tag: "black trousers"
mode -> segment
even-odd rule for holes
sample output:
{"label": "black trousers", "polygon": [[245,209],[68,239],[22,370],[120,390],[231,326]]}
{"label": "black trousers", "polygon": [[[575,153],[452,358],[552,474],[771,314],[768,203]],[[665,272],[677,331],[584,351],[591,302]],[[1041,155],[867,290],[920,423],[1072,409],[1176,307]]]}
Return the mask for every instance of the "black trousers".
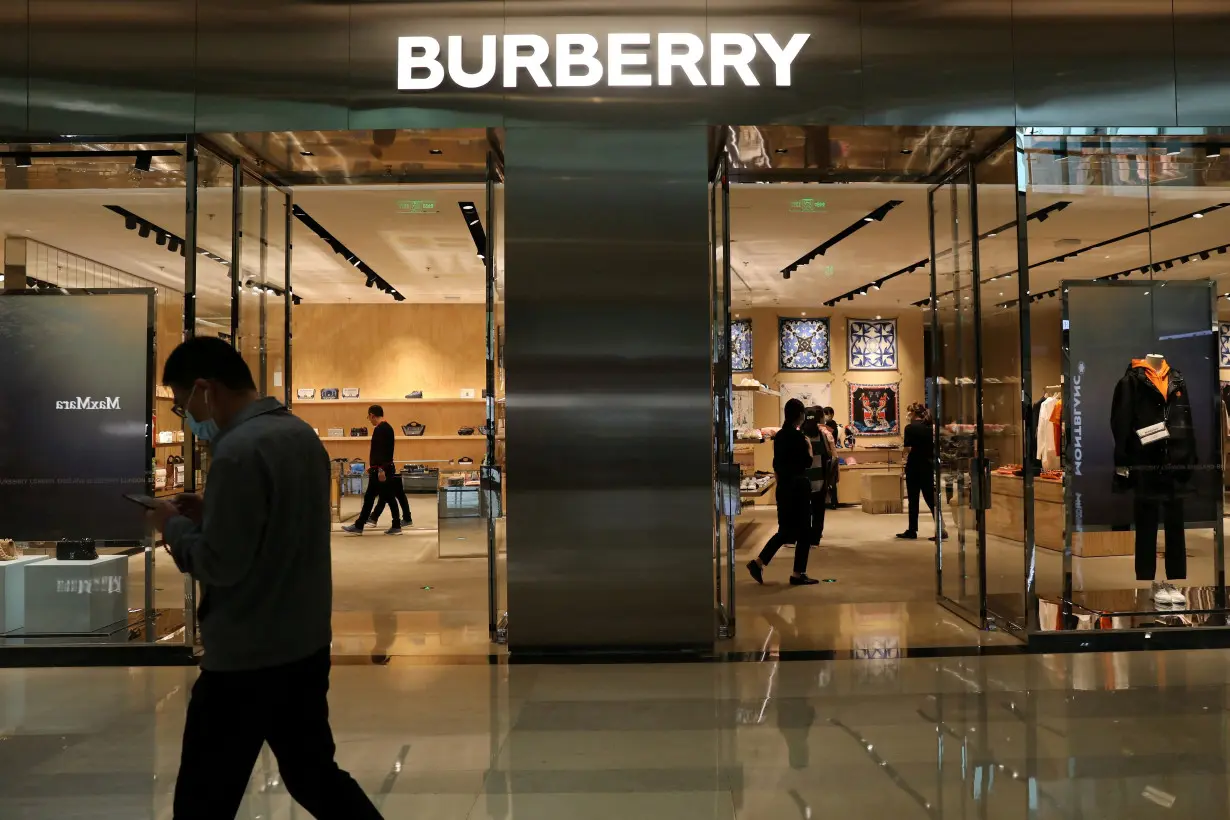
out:
{"label": "black trousers", "polygon": [[1174,496],[1158,498],[1146,496],[1142,498],[1138,496],[1134,502],[1135,540],[1135,563],[1137,580],[1155,580],[1157,565],[1156,555],[1159,519],[1164,526],[1164,563],[1167,580],[1186,579],[1186,562],[1183,500]]}
{"label": "black trousers", "polygon": [[795,543],[795,555],[793,565],[793,573],[800,575],[805,574],[807,567],[810,550],[810,546],[804,539],[800,539],[796,542],[792,542],[780,529],[766,544],[759,555],[759,559],[764,566],[768,566],[781,547],[791,543]]}
{"label": "black trousers", "polygon": [[235,672],[202,671],[194,685],[188,708],[179,773],[174,796],[174,820],[228,820],[236,816],[263,743],[268,743],[277,760],[281,778],[291,796],[317,820],[378,820],[381,815],[355,780],[334,762],[335,746],[328,719],[329,651],[327,647],[303,660],[269,669]]}
{"label": "black trousers", "polygon": [[[392,478],[393,484],[392,493],[401,509],[402,520],[408,527],[412,522],[412,517],[408,500],[401,477],[397,475]],[[385,510],[387,503],[385,497],[380,497],[372,513],[371,522],[375,522]]]}
{"label": "black trousers", "polygon": [[[912,472],[907,470],[906,475],[906,482],[909,518],[908,531],[917,533],[919,524],[920,506],[920,494],[934,517],[935,511],[935,480],[934,473],[928,470]],[[940,525],[938,519],[936,523],[938,529]]]}
{"label": "black trousers", "polygon": [[818,545],[823,536],[826,514],[828,493],[827,489],[811,493],[811,545]]}
{"label": "black trousers", "polygon": [[387,477],[385,481],[380,481],[374,472],[368,475],[368,484],[360,514],[356,520],[355,526],[361,531],[366,525],[378,499],[382,505],[388,504],[391,508],[393,521],[392,527],[400,527],[400,510],[395,494],[394,485],[400,485],[400,478],[396,475]]}

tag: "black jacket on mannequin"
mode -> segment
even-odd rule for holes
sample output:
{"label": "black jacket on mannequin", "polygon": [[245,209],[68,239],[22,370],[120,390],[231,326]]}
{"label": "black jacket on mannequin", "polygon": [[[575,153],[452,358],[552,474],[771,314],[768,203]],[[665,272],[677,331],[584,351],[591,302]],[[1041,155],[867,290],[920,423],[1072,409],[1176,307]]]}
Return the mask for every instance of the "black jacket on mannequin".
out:
{"label": "black jacket on mannequin", "polygon": [[[1193,420],[1187,386],[1181,372],[1174,368],[1162,369],[1168,380],[1165,396],[1159,389],[1141,360],[1132,363],[1115,387],[1111,410],[1111,425],[1114,441],[1115,490],[1166,491],[1173,490],[1175,481],[1185,482],[1190,478],[1192,466],[1197,460]],[[1142,443],[1138,431],[1164,422],[1169,433],[1168,437],[1148,444]],[[1128,475],[1120,475],[1125,468]]]}

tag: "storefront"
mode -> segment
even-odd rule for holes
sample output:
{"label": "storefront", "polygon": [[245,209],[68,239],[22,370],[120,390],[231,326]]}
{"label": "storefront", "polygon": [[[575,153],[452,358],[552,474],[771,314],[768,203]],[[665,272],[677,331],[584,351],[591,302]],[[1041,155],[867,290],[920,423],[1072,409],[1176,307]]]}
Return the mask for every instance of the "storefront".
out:
{"label": "storefront", "polygon": [[[1224,623],[1222,420],[1217,304],[1219,243],[1188,232],[1219,217],[1221,123],[1230,122],[1223,85],[1230,14],[1163,2],[1080,4],[990,2],[934,5],[788,2],[777,6],[621,4],[618,15],[593,16],[590,6],[495,3],[207,4],[34,0],[4,12],[0,107],[7,189],[31,169],[102,150],[139,173],[149,198],[113,214],[122,228],[166,243],[182,286],[149,292],[156,353],[145,368],[156,418],[155,369],[178,332],[228,334],[245,353],[267,392],[294,401],[301,382],[294,322],[293,182],[280,174],[303,158],[286,156],[274,169],[225,148],[224,134],[470,129],[493,135],[481,167],[468,175],[487,245],[483,379],[471,419],[441,408],[439,426],[485,427],[487,442],[468,457],[489,467],[484,486],[507,507],[507,566],[498,558],[503,526],[486,526],[490,634],[519,650],[706,648],[738,631],[735,601],[738,444],[730,330],[733,320],[730,185],[831,181],[833,135],[805,141],[799,154],[744,151],[743,129],[873,127],[933,135],[924,173],[930,249],[915,260],[822,295],[818,317],[840,325],[889,313],[853,314],[895,286],[929,276],[927,292],[894,311],[898,329],[920,337],[910,372],[866,378],[846,373],[831,403],[853,408],[849,384],[896,410],[923,400],[938,413],[936,481],[952,530],[936,551],[937,597],[981,628],[995,623],[1033,642],[1082,631],[1158,642],[1155,620],[1141,621],[1140,575],[1089,585],[1096,559],[1149,552],[1138,532],[1160,523],[1169,536],[1173,572],[1185,541],[1194,553],[1177,624]],[[1192,445],[1166,475],[1144,498],[1108,494],[1108,480],[1176,430],[1146,442],[1125,422],[1106,440],[1114,384],[1078,395],[1090,370],[1106,378],[1155,353],[1188,383]],[[143,283],[35,272],[36,231],[27,250],[6,250],[6,290],[140,287]],[[1120,203],[1120,228],[1053,236],[1039,229],[1080,214],[1082,203]],[[1044,433],[1036,405],[1049,391],[1064,479],[1032,469]],[[145,620],[165,609],[184,613],[176,630],[146,629],[146,642],[192,643],[191,591],[178,607],[146,601]],[[148,450],[183,446],[183,488],[193,488],[201,456],[150,424]],[[1062,266],[1097,252],[1107,264],[1071,279]],[[764,315],[779,358],[785,309]],[[1139,335],[1103,331],[1109,316],[1128,317]],[[887,414],[871,414],[860,433],[882,433]],[[222,261],[182,249],[228,247]],[[341,422],[319,409],[324,432]],[[172,485],[180,462],[161,463]],[[1206,643],[1213,630],[1180,630]],[[915,393],[882,396],[894,382]],[[799,372],[832,373],[816,361]],[[888,178],[864,168],[866,183]]]}

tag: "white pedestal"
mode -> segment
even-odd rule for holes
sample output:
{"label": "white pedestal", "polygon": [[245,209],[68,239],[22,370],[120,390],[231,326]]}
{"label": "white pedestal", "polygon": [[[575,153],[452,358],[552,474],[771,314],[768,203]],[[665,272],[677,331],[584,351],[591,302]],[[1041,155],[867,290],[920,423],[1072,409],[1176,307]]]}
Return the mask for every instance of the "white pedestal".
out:
{"label": "white pedestal", "polygon": [[25,634],[92,633],[127,619],[128,609],[128,556],[106,556],[90,561],[76,561],[46,560],[27,566],[25,573]]}
{"label": "white pedestal", "polygon": [[25,570],[29,565],[46,560],[46,556],[40,555],[19,558],[12,561],[0,562],[0,634],[23,629],[25,620]]}

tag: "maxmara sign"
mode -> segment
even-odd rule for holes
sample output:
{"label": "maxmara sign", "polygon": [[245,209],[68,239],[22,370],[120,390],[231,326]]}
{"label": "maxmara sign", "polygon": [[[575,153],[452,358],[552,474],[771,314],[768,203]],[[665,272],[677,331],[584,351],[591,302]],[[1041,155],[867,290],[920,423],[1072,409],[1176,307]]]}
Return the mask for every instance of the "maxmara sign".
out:
{"label": "maxmara sign", "polygon": [[[481,37],[481,59],[462,64],[466,38],[449,35],[444,46],[435,36],[400,36],[398,56],[398,88],[404,91],[429,91],[442,85],[447,77],[461,88],[478,89],[499,81],[504,88],[539,87],[637,87],[687,84],[692,86],[761,85],[762,79],[753,71],[752,64],[761,53],[773,63],[773,77],[763,79],[778,86],[791,86],[791,67],[811,35],[804,33],[793,34],[784,45],[771,34],[713,33],[706,39],[691,33],[611,33],[605,39],[605,50],[600,58],[600,38],[587,34],[557,34],[553,40],[535,34],[485,35]],[[546,69],[552,57],[554,70],[550,75]]]}

